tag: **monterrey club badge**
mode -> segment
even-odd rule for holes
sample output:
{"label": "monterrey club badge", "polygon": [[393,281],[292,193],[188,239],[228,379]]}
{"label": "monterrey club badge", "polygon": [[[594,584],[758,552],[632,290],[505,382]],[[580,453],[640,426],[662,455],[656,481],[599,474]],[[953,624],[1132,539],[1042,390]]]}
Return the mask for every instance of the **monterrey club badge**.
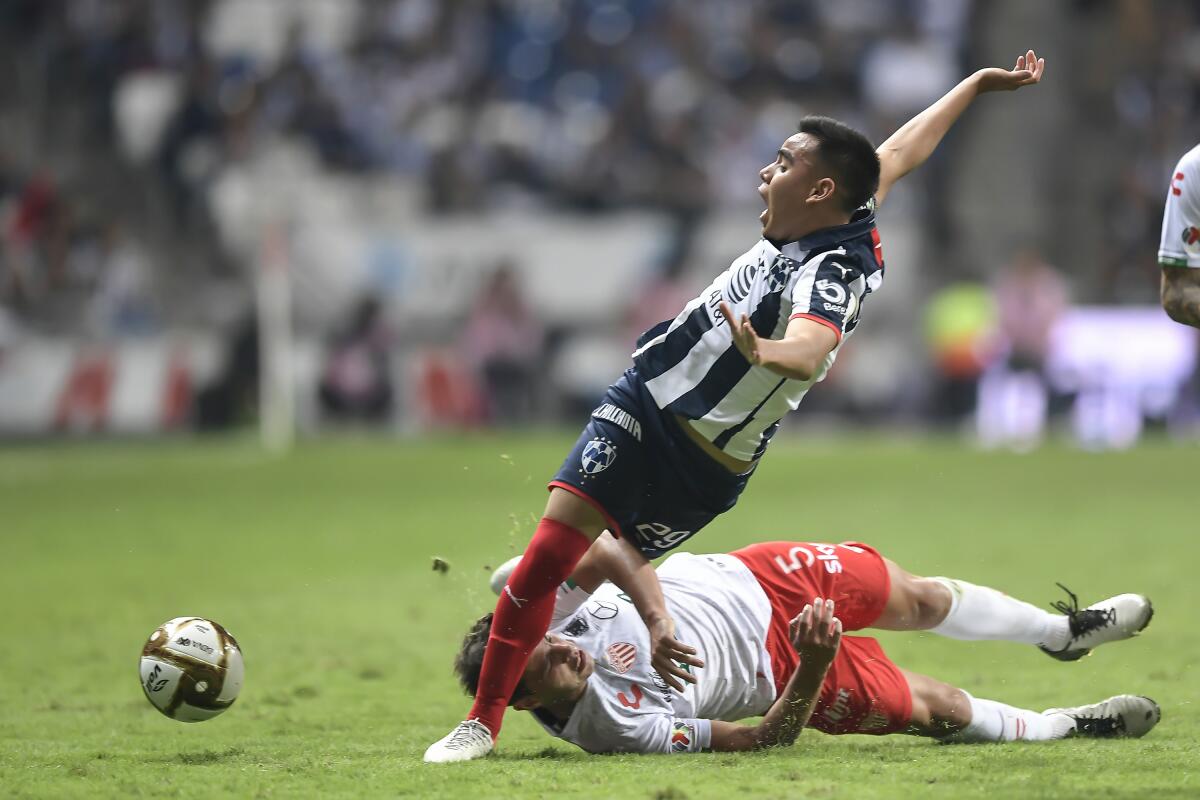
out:
{"label": "monterrey club badge", "polygon": [[607,647],[606,654],[609,662],[613,669],[620,674],[626,673],[636,661],[637,649],[633,644],[626,642],[616,642]]}
{"label": "monterrey club badge", "polygon": [[611,441],[602,438],[598,438],[590,441],[585,447],[581,456],[582,472],[588,475],[595,475],[607,469],[615,460],[617,456],[617,449]]}

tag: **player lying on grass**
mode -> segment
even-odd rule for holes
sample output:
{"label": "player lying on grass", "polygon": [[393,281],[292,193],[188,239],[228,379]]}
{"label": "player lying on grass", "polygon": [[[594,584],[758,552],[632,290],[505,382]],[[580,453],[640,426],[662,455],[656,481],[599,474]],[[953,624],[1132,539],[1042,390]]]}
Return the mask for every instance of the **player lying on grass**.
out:
{"label": "player lying on grass", "polygon": [[758,176],[766,209],[761,216],[763,237],[674,318],[651,329],[639,340],[632,367],[610,388],[551,483],[547,506],[521,562],[499,599],[477,695],[466,720],[425,751],[426,762],[469,760],[489,753],[500,730],[504,710],[530,654],[550,625],[556,589],[605,529],[622,539],[630,558],[642,561],[624,586],[650,631],[655,666],[672,687],[694,679],[683,667],[703,667],[693,648],[675,639],[675,627],[648,561],[673,549],[735,504],[781,421],[827,373],[843,343],[857,327],[866,297],[882,285],[883,260],[872,200],[881,203],[893,184],[925,161],[960,114],[982,93],[1014,89],[1039,82],[1045,64],[1031,51],[1019,57],[1014,69],[980,69],[874,149],[861,133],[824,117],[807,117]]}
{"label": "player lying on grass", "polygon": [[[925,630],[960,640],[1002,640],[1032,644],[1060,660],[1077,660],[1099,645],[1132,637],[1150,622],[1153,607],[1142,595],[1122,594],[1080,610],[1073,594],[1055,615],[996,591],[958,579],[914,577],[864,543],[770,542],[719,555],[675,554],[658,567],[658,577],[681,634],[696,644],[706,665],[682,694],[673,693],[649,662],[649,635],[630,602],[613,583],[603,583],[575,613],[558,623],[534,650],[510,704],[532,712],[547,731],[590,752],[658,752],[737,751],[791,744],[806,725],[831,734],[911,733],[956,742],[1042,741],[1077,736],[1105,738],[1145,735],[1159,720],[1159,707],[1147,698],[1124,694],[1090,705],[1036,712],[977,697],[943,682],[895,667],[873,639],[841,634],[869,627],[887,630]],[[454,667],[467,692],[475,691],[491,620],[490,614],[479,620],[464,641]],[[581,585],[593,585],[603,571],[590,554],[575,575]],[[731,721],[765,714],[760,724],[748,727]],[[593,550],[616,546],[606,535]]]}

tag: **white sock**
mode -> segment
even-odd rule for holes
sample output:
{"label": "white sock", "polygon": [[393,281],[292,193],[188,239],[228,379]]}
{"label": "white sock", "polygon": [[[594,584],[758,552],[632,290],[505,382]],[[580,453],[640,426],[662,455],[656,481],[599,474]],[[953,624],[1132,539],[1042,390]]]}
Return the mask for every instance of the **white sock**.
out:
{"label": "white sock", "polygon": [[942,740],[951,742],[970,743],[1025,741],[1042,741],[1065,738],[1075,727],[1074,720],[1062,714],[1044,714],[1011,706],[990,700],[976,698],[964,691],[970,704],[972,719],[966,727]]}
{"label": "white sock", "polygon": [[987,587],[978,586],[962,580],[934,577],[951,591],[951,608],[945,619],[931,630],[939,635],[961,640],[1000,640],[1039,645],[1055,651],[1064,649],[1071,638],[1067,616],[1051,613]]}
{"label": "white sock", "polygon": [[568,581],[560,584],[556,592],[555,606],[551,617],[551,627],[557,625],[576,611],[592,594]]}

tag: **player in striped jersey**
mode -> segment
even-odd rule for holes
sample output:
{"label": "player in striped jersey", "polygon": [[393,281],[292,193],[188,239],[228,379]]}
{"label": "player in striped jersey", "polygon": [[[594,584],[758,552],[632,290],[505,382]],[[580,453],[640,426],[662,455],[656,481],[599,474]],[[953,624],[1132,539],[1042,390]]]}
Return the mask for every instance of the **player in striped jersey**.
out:
{"label": "player in striped jersey", "polygon": [[609,576],[631,596],[651,635],[654,667],[674,689],[695,680],[689,669],[704,667],[693,648],[679,641],[649,560],[674,548],[735,504],[782,418],[829,369],[846,337],[856,329],[865,297],[881,285],[884,264],[873,211],[897,181],[926,160],[960,114],[980,94],[1038,83],[1045,65],[1031,50],[1018,58],[1015,69],[980,69],[895,133],[876,151],[862,134],[831,119],[809,116],[759,173],[761,194],[768,206],[761,216],[763,237],[672,320],[655,327],[639,340],[633,367],[611,387],[552,482],[546,510],[518,568],[512,574],[497,605],[476,698],[467,720],[425,751],[426,762],[461,761],[486,755],[498,734],[507,701],[534,647],[549,627],[557,590],[599,535],[609,529],[622,543]]}
{"label": "player in striped jersey", "polygon": [[1161,292],[1162,305],[1172,320],[1200,328],[1200,144],[1180,158],[1172,177],[1165,205],[1158,259],[1162,271]]}

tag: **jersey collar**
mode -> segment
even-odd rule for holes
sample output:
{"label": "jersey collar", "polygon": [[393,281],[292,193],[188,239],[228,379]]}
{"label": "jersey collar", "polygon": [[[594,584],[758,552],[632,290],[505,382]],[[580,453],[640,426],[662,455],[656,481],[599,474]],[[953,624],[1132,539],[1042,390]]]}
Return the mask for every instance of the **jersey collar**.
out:
{"label": "jersey collar", "polygon": [[775,240],[765,239],[780,252],[785,246],[794,244],[802,251],[808,252],[820,248],[850,240],[869,233],[876,223],[875,212],[866,206],[855,211],[848,223],[821,229],[795,240],[781,242]]}

